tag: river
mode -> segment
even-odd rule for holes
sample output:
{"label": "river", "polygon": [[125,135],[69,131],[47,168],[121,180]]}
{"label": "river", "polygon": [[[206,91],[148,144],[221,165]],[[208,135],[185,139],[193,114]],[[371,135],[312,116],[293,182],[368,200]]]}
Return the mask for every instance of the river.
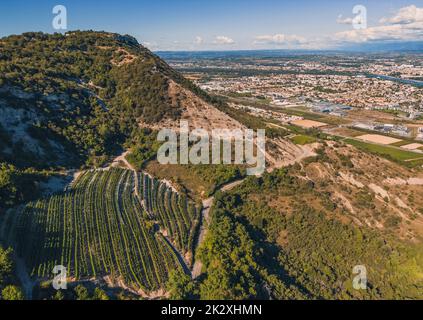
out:
{"label": "river", "polygon": [[404,79],[390,76],[373,74],[365,74],[366,77],[371,78],[376,78],[380,79],[385,80],[407,84],[415,86],[421,88],[423,88],[423,81],[408,79]]}

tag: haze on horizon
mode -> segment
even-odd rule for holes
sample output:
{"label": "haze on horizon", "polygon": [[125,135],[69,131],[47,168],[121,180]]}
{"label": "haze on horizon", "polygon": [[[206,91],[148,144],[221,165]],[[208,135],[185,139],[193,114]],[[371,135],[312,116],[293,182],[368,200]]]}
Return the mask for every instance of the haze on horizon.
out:
{"label": "haze on horizon", "polygon": [[[101,4],[79,0],[69,0],[57,1],[45,0],[30,2],[22,0],[12,1],[7,0],[0,3],[0,37],[32,31],[57,32],[52,26],[53,13],[52,8],[59,4],[67,7],[68,23],[68,30],[101,30],[132,35],[153,51],[199,51],[283,49],[302,49],[321,50],[373,45],[423,43],[423,0],[399,0],[385,1],[369,0],[359,1],[355,0],[337,1],[325,0],[321,1],[299,0],[294,2],[277,0],[254,0],[210,1],[178,0],[141,1],[129,0],[117,1],[105,0]],[[357,5],[363,5],[367,12],[366,29],[355,29],[353,8]]]}

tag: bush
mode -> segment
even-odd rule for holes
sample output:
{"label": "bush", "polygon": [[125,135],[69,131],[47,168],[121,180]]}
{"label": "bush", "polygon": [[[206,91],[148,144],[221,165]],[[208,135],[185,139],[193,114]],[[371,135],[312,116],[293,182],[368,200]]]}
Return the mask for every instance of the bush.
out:
{"label": "bush", "polygon": [[10,286],[6,286],[2,291],[2,299],[5,300],[13,301],[14,300],[24,300],[24,295],[22,291],[19,287],[12,285],[8,285]]}

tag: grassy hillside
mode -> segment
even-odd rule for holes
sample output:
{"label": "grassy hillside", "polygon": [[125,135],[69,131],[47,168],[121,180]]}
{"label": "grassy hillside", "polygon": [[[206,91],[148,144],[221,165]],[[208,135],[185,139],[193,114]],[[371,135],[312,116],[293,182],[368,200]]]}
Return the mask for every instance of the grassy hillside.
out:
{"label": "grassy hillside", "polygon": [[[131,148],[135,142],[145,137],[150,141],[154,134],[139,127],[139,122],[151,124],[163,119],[177,119],[181,113],[181,100],[183,95],[173,91],[169,94],[169,82],[178,83],[179,87],[189,91],[210,102],[210,97],[171,68],[162,60],[137,42],[133,37],[103,32],[86,31],[61,34],[28,33],[0,38],[0,200],[0,211],[23,200],[31,200],[26,191],[27,187],[35,192],[37,188],[33,183],[37,178],[42,179],[46,174],[40,170],[56,171],[66,169],[100,167],[113,156],[121,152],[122,148]],[[155,150],[143,148],[143,154],[153,155]],[[20,182],[33,180],[28,184]]]}
{"label": "grassy hillside", "polygon": [[178,99],[169,97],[168,86],[170,79],[199,95],[207,99],[208,96],[172,69],[163,61],[141,45],[132,37],[100,32],[72,32],[64,35],[60,34],[27,33],[0,39],[0,137],[0,161],[10,162],[20,167],[31,166],[35,167],[74,166],[86,163],[90,165],[100,164],[138,128],[137,119],[147,123],[153,123],[164,118],[176,119],[181,113]]}
{"label": "grassy hillside", "polygon": [[[220,195],[213,210],[210,231],[198,255],[205,264],[206,275],[200,285],[201,298],[220,299],[267,298],[287,299],[423,299],[423,253],[421,245],[404,242],[375,230],[346,223],[333,217],[330,208],[317,209],[312,199],[318,202],[325,202],[324,195],[314,191],[313,183],[297,178],[288,170],[282,169],[266,175],[262,178],[250,177],[242,186],[228,194]],[[368,290],[354,290],[353,285],[353,268],[358,265],[366,266],[368,274]],[[277,209],[271,204],[272,200],[282,197],[288,198],[292,201],[286,209]]]}

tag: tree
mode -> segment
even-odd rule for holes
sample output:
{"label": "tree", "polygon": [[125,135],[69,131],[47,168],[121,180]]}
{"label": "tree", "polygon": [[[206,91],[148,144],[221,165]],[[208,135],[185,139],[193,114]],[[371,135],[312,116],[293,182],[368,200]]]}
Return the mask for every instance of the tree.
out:
{"label": "tree", "polygon": [[19,287],[12,285],[8,285],[10,286],[6,286],[2,291],[2,299],[5,300],[13,301],[16,300],[23,300],[25,299],[24,295],[22,291]]}
{"label": "tree", "polygon": [[94,292],[93,300],[110,300],[109,296],[107,294],[103,289],[97,288],[96,288]]}
{"label": "tree", "polygon": [[76,294],[77,298],[77,300],[90,300],[89,294],[87,288],[82,285],[78,285],[74,290]]}
{"label": "tree", "polygon": [[65,297],[62,291],[58,290],[54,296],[53,295],[53,300],[61,301],[64,300]]}
{"label": "tree", "polygon": [[166,285],[167,290],[170,292],[170,299],[175,300],[183,300],[188,299],[193,297],[195,293],[195,285],[191,278],[180,269],[170,271],[169,279]]}
{"label": "tree", "polygon": [[3,207],[13,205],[14,201],[16,200],[17,194],[16,178],[18,172],[14,166],[6,165],[8,164],[1,163],[0,166],[0,207]]}
{"label": "tree", "polygon": [[10,277],[13,270],[13,262],[11,258],[12,252],[13,252],[11,248],[10,248],[6,250],[0,247],[0,287],[2,286],[4,281],[5,281]]}

